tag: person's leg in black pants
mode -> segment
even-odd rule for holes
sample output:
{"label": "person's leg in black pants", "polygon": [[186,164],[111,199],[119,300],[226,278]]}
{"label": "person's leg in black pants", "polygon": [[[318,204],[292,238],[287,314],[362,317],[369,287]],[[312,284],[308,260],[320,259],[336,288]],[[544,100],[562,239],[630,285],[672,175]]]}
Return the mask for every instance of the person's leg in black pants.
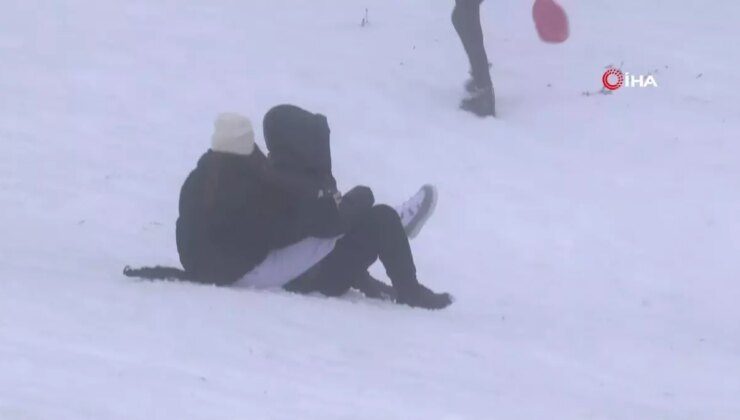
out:
{"label": "person's leg in black pants", "polygon": [[396,302],[433,309],[443,308],[451,303],[449,294],[437,294],[420,285],[416,276],[416,269],[409,243],[398,213],[388,205],[375,205],[357,225],[338,241],[333,251],[320,263],[317,274],[313,281],[313,289],[329,296],[340,296],[357,285],[358,280],[367,275],[368,268],[379,259],[383,265],[397,295]]}
{"label": "person's leg in black pants", "polygon": [[359,278],[376,260],[380,259],[394,287],[400,295],[407,295],[416,290],[419,285],[416,276],[416,269],[409,243],[397,212],[387,205],[376,205],[368,213],[354,228],[338,241],[333,251],[322,261],[316,282],[317,289],[326,295],[337,296],[346,293],[354,284],[354,279]]}
{"label": "person's leg in black pants", "polygon": [[480,5],[483,0],[456,0],[456,4],[452,16],[452,22],[461,40],[470,62],[470,66],[473,79],[477,88],[486,88],[492,85],[487,54],[485,48],[483,35],[480,18]]}
{"label": "person's leg in black pants", "polygon": [[487,54],[485,49],[483,33],[480,18],[480,6],[483,0],[455,0],[455,6],[452,16],[453,25],[459,36],[470,62],[470,66],[473,79],[473,85],[470,89],[471,97],[464,100],[460,107],[481,116],[493,116],[495,112],[495,106],[492,81],[491,79]]}

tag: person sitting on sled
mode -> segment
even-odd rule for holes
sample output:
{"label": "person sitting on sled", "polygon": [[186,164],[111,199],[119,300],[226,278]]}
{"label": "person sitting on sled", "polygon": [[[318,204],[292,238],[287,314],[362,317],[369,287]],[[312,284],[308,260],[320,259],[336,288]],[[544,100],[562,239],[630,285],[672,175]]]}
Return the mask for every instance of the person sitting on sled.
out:
{"label": "person sitting on sled", "polygon": [[[253,127],[246,117],[233,113],[220,114],[216,120],[210,150],[203,155],[181,189],[176,245],[185,271],[180,275],[148,269],[126,271],[129,276],[157,276],[178,277],[197,282],[263,288],[281,287],[292,292],[307,293],[319,292],[328,296],[340,296],[354,287],[370,297],[388,297],[400,304],[431,309],[442,309],[453,302],[448,293],[435,293],[419,283],[408,238],[416,236],[436,205],[436,189],[427,185],[399,208],[375,204],[372,190],[363,186],[355,187],[343,196],[338,192],[331,168],[330,131],[326,118],[291,105],[282,105],[269,110],[264,119],[264,132],[269,158],[254,143]],[[390,287],[368,275],[368,268],[380,258],[394,287]]]}

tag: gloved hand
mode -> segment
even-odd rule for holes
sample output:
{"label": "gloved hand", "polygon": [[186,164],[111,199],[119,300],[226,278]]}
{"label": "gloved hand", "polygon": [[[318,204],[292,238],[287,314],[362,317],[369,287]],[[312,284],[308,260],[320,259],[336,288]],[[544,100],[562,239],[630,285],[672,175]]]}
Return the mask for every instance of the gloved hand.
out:
{"label": "gloved hand", "polygon": [[334,200],[337,205],[341,202],[342,196],[341,192],[339,191],[337,187],[335,178],[329,173],[324,179],[322,186],[322,190],[324,194],[331,195],[334,199]]}
{"label": "gloved hand", "polygon": [[337,206],[341,203],[343,197],[340,191],[335,191],[333,195],[333,197]]}
{"label": "gloved hand", "polygon": [[319,198],[325,197],[326,196],[330,196],[333,198],[336,205],[339,206],[341,202],[343,197],[340,191],[336,190],[320,190],[319,193]]}

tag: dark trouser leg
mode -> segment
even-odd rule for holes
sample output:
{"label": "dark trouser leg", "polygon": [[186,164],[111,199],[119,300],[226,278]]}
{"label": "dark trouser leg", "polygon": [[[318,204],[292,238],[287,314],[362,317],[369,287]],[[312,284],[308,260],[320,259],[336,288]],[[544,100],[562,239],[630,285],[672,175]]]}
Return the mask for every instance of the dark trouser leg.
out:
{"label": "dark trouser leg", "polygon": [[480,5],[483,0],[456,0],[452,16],[452,22],[461,40],[470,61],[471,69],[473,78],[478,88],[486,88],[492,86],[488,59],[484,44],[484,41],[480,18]]}
{"label": "dark trouser leg", "polygon": [[326,295],[337,296],[345,293],[354,286],[356,281],[366,274],[367,269],[379,258],[398,295],[407,295],[414,292],[419,286],[416,276],[416,271],[410,246],[399,216],[394,209],[386,205],[379,205],[373,207],[361,221],[338,242],[334,250],[321,262],[319,272],[315,282],[317,290]]}

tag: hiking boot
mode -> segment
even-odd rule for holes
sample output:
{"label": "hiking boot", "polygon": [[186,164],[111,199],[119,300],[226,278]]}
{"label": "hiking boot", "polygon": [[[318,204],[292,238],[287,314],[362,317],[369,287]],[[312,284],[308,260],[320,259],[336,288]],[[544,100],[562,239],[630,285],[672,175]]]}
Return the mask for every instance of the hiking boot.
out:
{"label": "hiking boot", "polygon": [[495,117],[495,103],[494,90],[492,86],[484,88],[474,88],[469,97],[463,99],[460,105],[460,108],[466,111],[471,112],[480,117],[489,117],[487,116]]}
{"label": "hiking boot", "polygon": [[447,293],[435,293],[423,285],[419,285],[414,292],[404,296],[400,296],[396,299],[396,303],[400,304],[404,304],[412,307],[433,310],[443,309],[452,304],[453,300],[452,296]]}
{"label": "hiking boot", "polygon": [[396,210],[400,217],[405,231],[408,238],[412,239],[417,236],[426,222],[434,212],[436,207],[438,194],[436,188],[432,185],[428,184],[421,187],[419,191],[399,207]]}
{"label": "hiking boot", "polygon": [[[473,77],[473,73],[471,69],[468,73],[469,73],[469,77],[466,81],[464,85],[465,90],[468,94],[472,94],[476,91],[478,86],[477,85]],[[492,63],[489,62],[488,64],[489,72],[491,68],[492,70]]]}

